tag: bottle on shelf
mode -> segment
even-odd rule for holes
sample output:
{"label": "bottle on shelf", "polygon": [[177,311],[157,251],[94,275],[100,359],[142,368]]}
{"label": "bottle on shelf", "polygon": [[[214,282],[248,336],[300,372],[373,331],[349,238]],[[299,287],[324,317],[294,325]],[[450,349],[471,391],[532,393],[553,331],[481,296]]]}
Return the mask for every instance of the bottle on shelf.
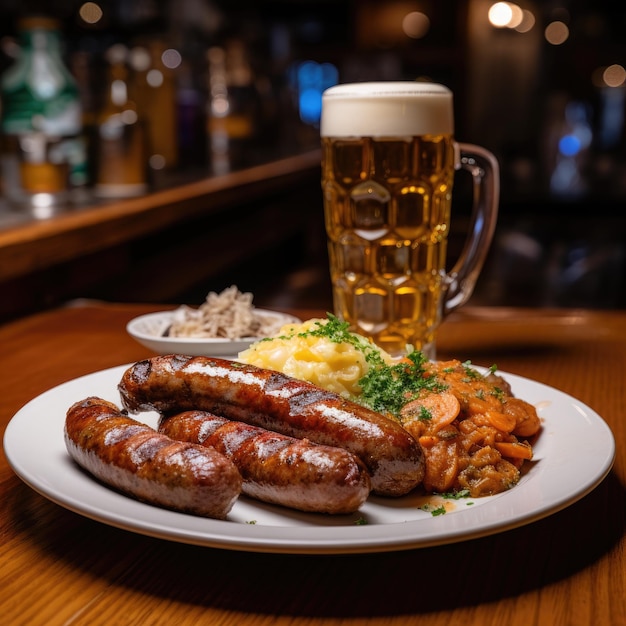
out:
{"label": "bottle on shelf", "polygon": [[214,173],[224,173],[241,166],[250,164],[252,146],[257,129],[257,94],[255,89],[252,71],[243,42],[234,39],[224,47],[214,46],[207,51],[208,79],[207,129],[210,157]]}
{"label": "bottle on shelf", "polygon": [[117,43],[107,51],[108,72],[107,87],[103,106],[96,116],[95,178],[94,195],[101,198],[118,198],[138,196],[146,193],[148,189],[147,161],[148,155],[145,125],[135,103],[129,97],[127,59],[128,51],[126,47]]}
{"label": "bottle on shelf", "polygon": [[42,209],[66,205],[71,199],[72,190],[84,187],[88,181],[85,143],[82,133],[82,116],[80,99],[77,85],[62,56],[60,25],[55,19],[48,17],[28,17],[17,23],[20,36],[19,51],[15,62],[4,72],[0,85],[2,104],[1,128],[2,132],[2,154],[1,158],[4,195],[11,204]]}
{"label": "bottle on shelf", "polygon": [[[176,71],[179,55],[177,51],[169,48],[165,39],[161,37],[150,37],[138,41],[131,51],[130,63],[133,70],[131,85],[131,96],[145,116],[150,148],[149,165],[152,170],[170,170],[176,168],[179,158],[178,149],[176,99]],[[174,58],[174,64],[170,63]]]}

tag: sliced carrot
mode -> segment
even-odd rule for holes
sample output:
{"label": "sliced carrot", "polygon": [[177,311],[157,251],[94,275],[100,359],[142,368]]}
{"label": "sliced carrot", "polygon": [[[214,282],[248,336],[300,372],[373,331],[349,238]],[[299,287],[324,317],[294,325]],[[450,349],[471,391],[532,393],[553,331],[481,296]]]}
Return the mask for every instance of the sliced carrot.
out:
{"label": "sliced carrot", "polygon": [[[425,431],[430,434],[434,433],[453,422],[460,412],[460,404],[458,399],[451,393],[447,392],[441,393],[433,393],[413,401],[404,406],[401,412],[403,421],[407,422],[411,422],[415,420],[421,420],[425,427]],[[423,417],[426,413],[427,418]]]}
{"label": "sliced carrot", "polygon": [[496,442],[494,445],[503,457],[507,458],[531,460],[533,456],[532,448],[529,444],[521,442]]}
{"label": "sliced carrot", "polygon": [[485,416],[490,424],[492,426],[498,430],[508,433],[512,431],[516,426],[516,421],[515,416],[496,411],[486,411]]}
{"label": "sliced carrot", "polygon": [[[489,402],[487,399],[478,397],[473,395],[468,395],[467,400],[467,411],[471,414],[485,413],[490,410],[494,409],[493,398]],[[470,393],[472,392],[472,388],[470,385]]]}

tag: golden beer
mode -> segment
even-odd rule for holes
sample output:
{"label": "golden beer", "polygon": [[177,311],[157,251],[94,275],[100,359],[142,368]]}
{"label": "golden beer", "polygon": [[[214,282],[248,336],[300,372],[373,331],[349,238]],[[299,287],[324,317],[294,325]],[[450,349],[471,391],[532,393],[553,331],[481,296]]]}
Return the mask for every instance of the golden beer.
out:
{"label": "golden beer", "polygon": [[[445,272],[454,173],[459,164],[459,145],[453,139],[452,93],[444,86],[420,83],[363,83],[337,86],[324,92],[321,130],[322,152],[322,185],[335,315],[350,322],[352,329],[370,338],[393,355],[405,353],[408,344],[434,357],[435,335],[445,313],[449,287],[456,280]],[[483,261],[474,259],[470,265],[464,257],[463,264],[471,268],[473,281]],[[490,215],[487,226],[492,226],[496,215]],[[466,292],[474,287],[468,283],[463,285]]]}
{"label": "golden beer", "polygon": [[441,293],[446,257],[454,167],[454,147],[451,135],[415,137],[407,140],[378,139],[370,137],[351,140],[323,138],[323,168],[326,227],[329,240],[329,252],[335,311],[338,316],[351,322],[357,331],[373,338],[377,344],[394,354],[402,353],[408,344],[421,348],[434,341],[434,334],[441,317]]}

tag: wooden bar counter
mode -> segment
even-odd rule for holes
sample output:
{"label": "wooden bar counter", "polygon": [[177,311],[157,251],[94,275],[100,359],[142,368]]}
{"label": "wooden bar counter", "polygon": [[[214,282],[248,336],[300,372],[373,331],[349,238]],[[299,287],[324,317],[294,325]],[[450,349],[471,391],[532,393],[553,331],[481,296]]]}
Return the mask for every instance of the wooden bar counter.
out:
{"label": "wooden bar counter", "polygon": [[[142,197],[99,202],[87,198],[45,217],[35,218],[33,210],[0,207],[0,321],[52,306],[76,297],[92,297],[137,302],[187,301],[185,293],[244,265],[259,266],[258,258],[263,254],[276,256],[283,266],[294,262],[293,248],[305,255],[310,242],[325,241],[318,233],[323,226],[320,177],[320,149],[312,150],[223,174],[203,177],[186,183],[180,177]],[[289,250],[286,245],[294,240],[295,244]]]}
{"label": "wooden bar counter", "polygon": [[[10,468],[4,454],[0,462],[0,622],[11,626],[112,625],[358,626],[362,625],[479,626],[624,626],[626,622],[626,440],[626,311],[537,310],[466,307],[449,318],[441,328],[439,358],[453,357],[533,379],[571,395],[595,410],[609,424],[618,446],[613,470],[595,489],[574,504],[539,521],[488,536],[435,547],[366,554],[322,555],[269,554],[202,547],[148,537],[94,521],[58,506],[29,488]],[[0,421],[4,431],[10,419],[25,403],[54,386],[79,376],[144,358],[152,355],[125,333],[125,324],[135,316],[162,306],[80,301],[0,325]],[[323,311],[293,311],[306,319]],[[572,455],[584,459],[585,447],[570,450]]]}

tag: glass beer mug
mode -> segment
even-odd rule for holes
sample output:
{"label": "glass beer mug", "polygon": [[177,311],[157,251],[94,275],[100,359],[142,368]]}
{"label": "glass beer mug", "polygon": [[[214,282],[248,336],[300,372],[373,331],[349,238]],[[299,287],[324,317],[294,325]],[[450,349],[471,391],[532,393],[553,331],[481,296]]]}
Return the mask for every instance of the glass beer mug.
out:
{"label": "glass beer mug", "polygon": [[[443,318],[468,300],[484,263],[496,225],[499,195],[499,172],[496,158],[482,147],[455,142],[452,92],[443,85],[408,81],[347,84],[332,87],[323,92],[321,124],[323,197],[335,315],[350,323],[352,330],[366,336],[394,356],[405,354],[408,346],[421,350],[430,358],[435,358],[436,332]],[[446,272],[447,241],[450,228],[453,176],[458,169],[468,170],[473,177],[474,203],[471,224],[465,245],[453,268]]]}

